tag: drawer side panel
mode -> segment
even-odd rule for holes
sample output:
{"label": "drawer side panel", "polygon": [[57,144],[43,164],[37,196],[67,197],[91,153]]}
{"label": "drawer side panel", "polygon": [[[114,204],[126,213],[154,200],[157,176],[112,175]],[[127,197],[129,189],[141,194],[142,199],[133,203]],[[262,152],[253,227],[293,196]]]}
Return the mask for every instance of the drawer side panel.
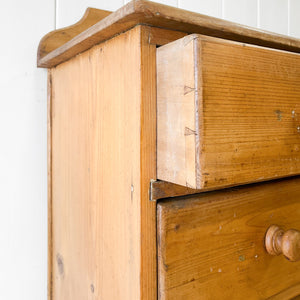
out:
{"label": "drawer side panel", "polygon": [[194,46],[193,35],[179,40],[176,44],[180,43],[180,47],[174,47],[173,42],[163,47],[158,48],[157,53],[157,94],[157,168],[158,178],[190,187],[194,187],[199,179],[197,175],[199,168],[196,158],[197,149],[196,138],[198,134],[198,128],[196,125],[196,112],[197,108],[195,94],[196,84],[195,80],[197,71],[196,68],[196,58],[197,50]]}

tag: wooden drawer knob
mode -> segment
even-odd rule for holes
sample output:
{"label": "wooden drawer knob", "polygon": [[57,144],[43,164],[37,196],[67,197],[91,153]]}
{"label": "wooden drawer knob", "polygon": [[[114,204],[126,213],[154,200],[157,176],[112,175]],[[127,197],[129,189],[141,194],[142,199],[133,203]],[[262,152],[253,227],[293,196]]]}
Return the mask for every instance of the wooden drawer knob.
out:
{"label": "wooden drawer knob", "polygon": [[265,246],[268,253],[272,255],[279,255],[282,253],[288,260],[292,261],[296,261],[300,260],[300,231],[294,229],[290,229],[286,231],[276,225],[271,225],[268,229],[266,233],[265,240]]}

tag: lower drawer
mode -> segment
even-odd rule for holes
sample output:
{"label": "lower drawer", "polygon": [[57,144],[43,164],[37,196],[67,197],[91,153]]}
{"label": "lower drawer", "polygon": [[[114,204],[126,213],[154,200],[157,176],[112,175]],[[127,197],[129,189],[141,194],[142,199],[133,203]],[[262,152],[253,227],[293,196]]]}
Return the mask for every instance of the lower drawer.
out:
{"label": "lower drawer", "polygon": [[[203,299],[291,299],[300,294],[300,262],[291,262],[282,255],[270,255],[265,249],[265,237],[267,229],[272,225],[277,224],[285,230],[293,228],[300,230],[300,178],[295,178],[270,183],[260,184],[191,196],[174,200],[166,200],[158,203],[157,209],[158,255],[158,271],[159,299],[182,299],[186,300]],[[284,242],[292,244],[294,257],[300,250],[300,243],[297,238],[292,241],[288,239]],[[278,238],[278,244],[283,241]]]}

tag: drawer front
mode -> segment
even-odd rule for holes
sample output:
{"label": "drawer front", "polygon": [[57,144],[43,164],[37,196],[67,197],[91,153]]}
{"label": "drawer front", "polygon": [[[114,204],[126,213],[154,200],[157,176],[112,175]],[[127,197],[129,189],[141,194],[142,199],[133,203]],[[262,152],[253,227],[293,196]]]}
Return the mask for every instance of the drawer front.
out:
{"label": "drawer front", "polygon": [[[158,203],[157,210],[158,254],[158,273],[159,299],[198,299],[289,299],[300,295],[300,262],[291,262],[282,255],[270,255],[265,248],[265,237],[267,229],[272,225],[277,225],[285,230],[292,229],[300,229],[300,178],[290,179],[214,192],[205,193],[175,200],[168,200]],[[297,241],[290,241],[298,255],[300,250],[299,236]],[[288,245],[289,241],[285,241],[284,246]]]}
{"label": "drawer front", "polygon": [[293,175],[300,174],[300,54],[275,50],[199,35],[191,35],[161,47],[157,49],[157,109],[158,113],[157,140],[157,171],[159,179],[198,189],[230,186]]}

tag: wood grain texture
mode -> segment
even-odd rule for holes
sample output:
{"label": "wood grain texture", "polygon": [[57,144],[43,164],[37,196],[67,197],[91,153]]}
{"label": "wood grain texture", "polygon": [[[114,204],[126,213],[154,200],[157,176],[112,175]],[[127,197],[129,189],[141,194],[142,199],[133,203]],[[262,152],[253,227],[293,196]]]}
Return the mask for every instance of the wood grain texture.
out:
{"label": "wood grain texture", "polygon": [[159,179],[197,189],[208,188],[217,188],[300,174],[300,55],[283,51],[275,50],[199,35],[191,35],[182,39],[161,47],[157,51],[158,144],[157,169]]}
{"label": "wood grain texture", "polygon": [[[86,30],[79,34],[67,43],[48,53],[44,52],[38,54],[38,67],[52,67],[90,48],[94,45],[110,38],[133,27],[138,24],[142,24],[189,33],[198,33],[243,42],[296,52],[300,53],[300,41],[297,39],[256,29],[215,18],[152,2],[143,0],[134,0]],[[43,39],[39,48],[44,50]]]}
{"label": "wood grain texture", "polygon": [[[102,44],[51,70],[52,74],[52,196],[53,256],[52,260],[53,276],[53,299],[77,300],[86,299],[156,299],[156,289],[155,204],[149,201],[147,178],[155,176],[155,128],[155,117],[151,116],[155,109],[154,97],[155,83],[155,62],[152,56],[155,52],[152,46],[143,45],[141,27],[136,28]],[[147,77],[153,84],[145,84]]]}
{"label": "wood grain texture", "polygon": [[141,285],[141,294],[140,299],[157,300],[157,258],[156,235],[156,202],[150,201],[149,192],[149,183],[156,178],[156,113],[157,109],[156,104],[156,49],[157,45],[171,42],[185,35],[183,33],[145,26],[139,26],[140,30],[141,44],[141,77],[140,81],[141,85],[141,121],[140,144],[141,173],[140,177],[141,181],[141,202],[140,206],[141,210],[140,226],[141,234],[141,271],[140,275]]}
{"label": "wood grain texture", "polygon": [[200,151],[198,140],[200,135],[199,130],[200,130],[198,114],[202,110],[198,110],[198,93],[201,98],[201,92],[195,77],[197,73],[197,64],[195,61],[194,49],[195,45],[191,36],[187,37],[161,47],[157,51],[157,156],[157,177],[159,179],[182,185],[191,188],[202,188],[199,183],[199,163]]}
{"label": "wood grain texture", "polygon": [[284,229],[300,227],[300,177],[297,178],[262,184],[257,184],[239,188],[233,188],[217,192],[211,192],[176,200],[167,200],[158,203],[157,211],[158,223],[158,260],[159,299],[198,299],[290,299],[299,295],[300,262],[290,262],[281,256],[272,256],[267,253],[264,247],[264,240],[266,229],[272,224],[280,224]]}
{"label": "wood grain texture", "polygon": [[43,57],[54,50],[60,47],[71,40],[82,32],[84,31],[109,15],[111,12],[94,8],[87,8],[84,15],[81,20],[73,25],[50,32],[45,36],[44,36],[40,42],[38,50],[38,61]]}
{"label": "wood grain texture", "polygon": [[[157,300],[156,215],[156,202],[149,202],[149,182],[156,177],[156,45],[162,40],[167,43],[183,36],[181,32],[175,32],[143,26],[139,26],[124,34],[95,47],[73,59],[49,71],[48,92],[48,140],[49,242],[49,277],[49,300],[64,299],[137,299]],[[53,193],[53,206],[51,199]]]}
{"label": "wood grain texture", "polygon": [[141,116],[140,149],[141,173],[140,177],[141,181],[141,201],[140,205],[141,209],[140,226],[141,235],[140,239],[141,259],[141,270],[140,274],[141,288],[141,294],[140,299],[157,300],[157,260],[156,237],[156,203],[149,200],[149,183],[152,179],[156,179],[156,44],[150,44],[150,38],[152,30],[150,27],[140,26],[141,42]]}

